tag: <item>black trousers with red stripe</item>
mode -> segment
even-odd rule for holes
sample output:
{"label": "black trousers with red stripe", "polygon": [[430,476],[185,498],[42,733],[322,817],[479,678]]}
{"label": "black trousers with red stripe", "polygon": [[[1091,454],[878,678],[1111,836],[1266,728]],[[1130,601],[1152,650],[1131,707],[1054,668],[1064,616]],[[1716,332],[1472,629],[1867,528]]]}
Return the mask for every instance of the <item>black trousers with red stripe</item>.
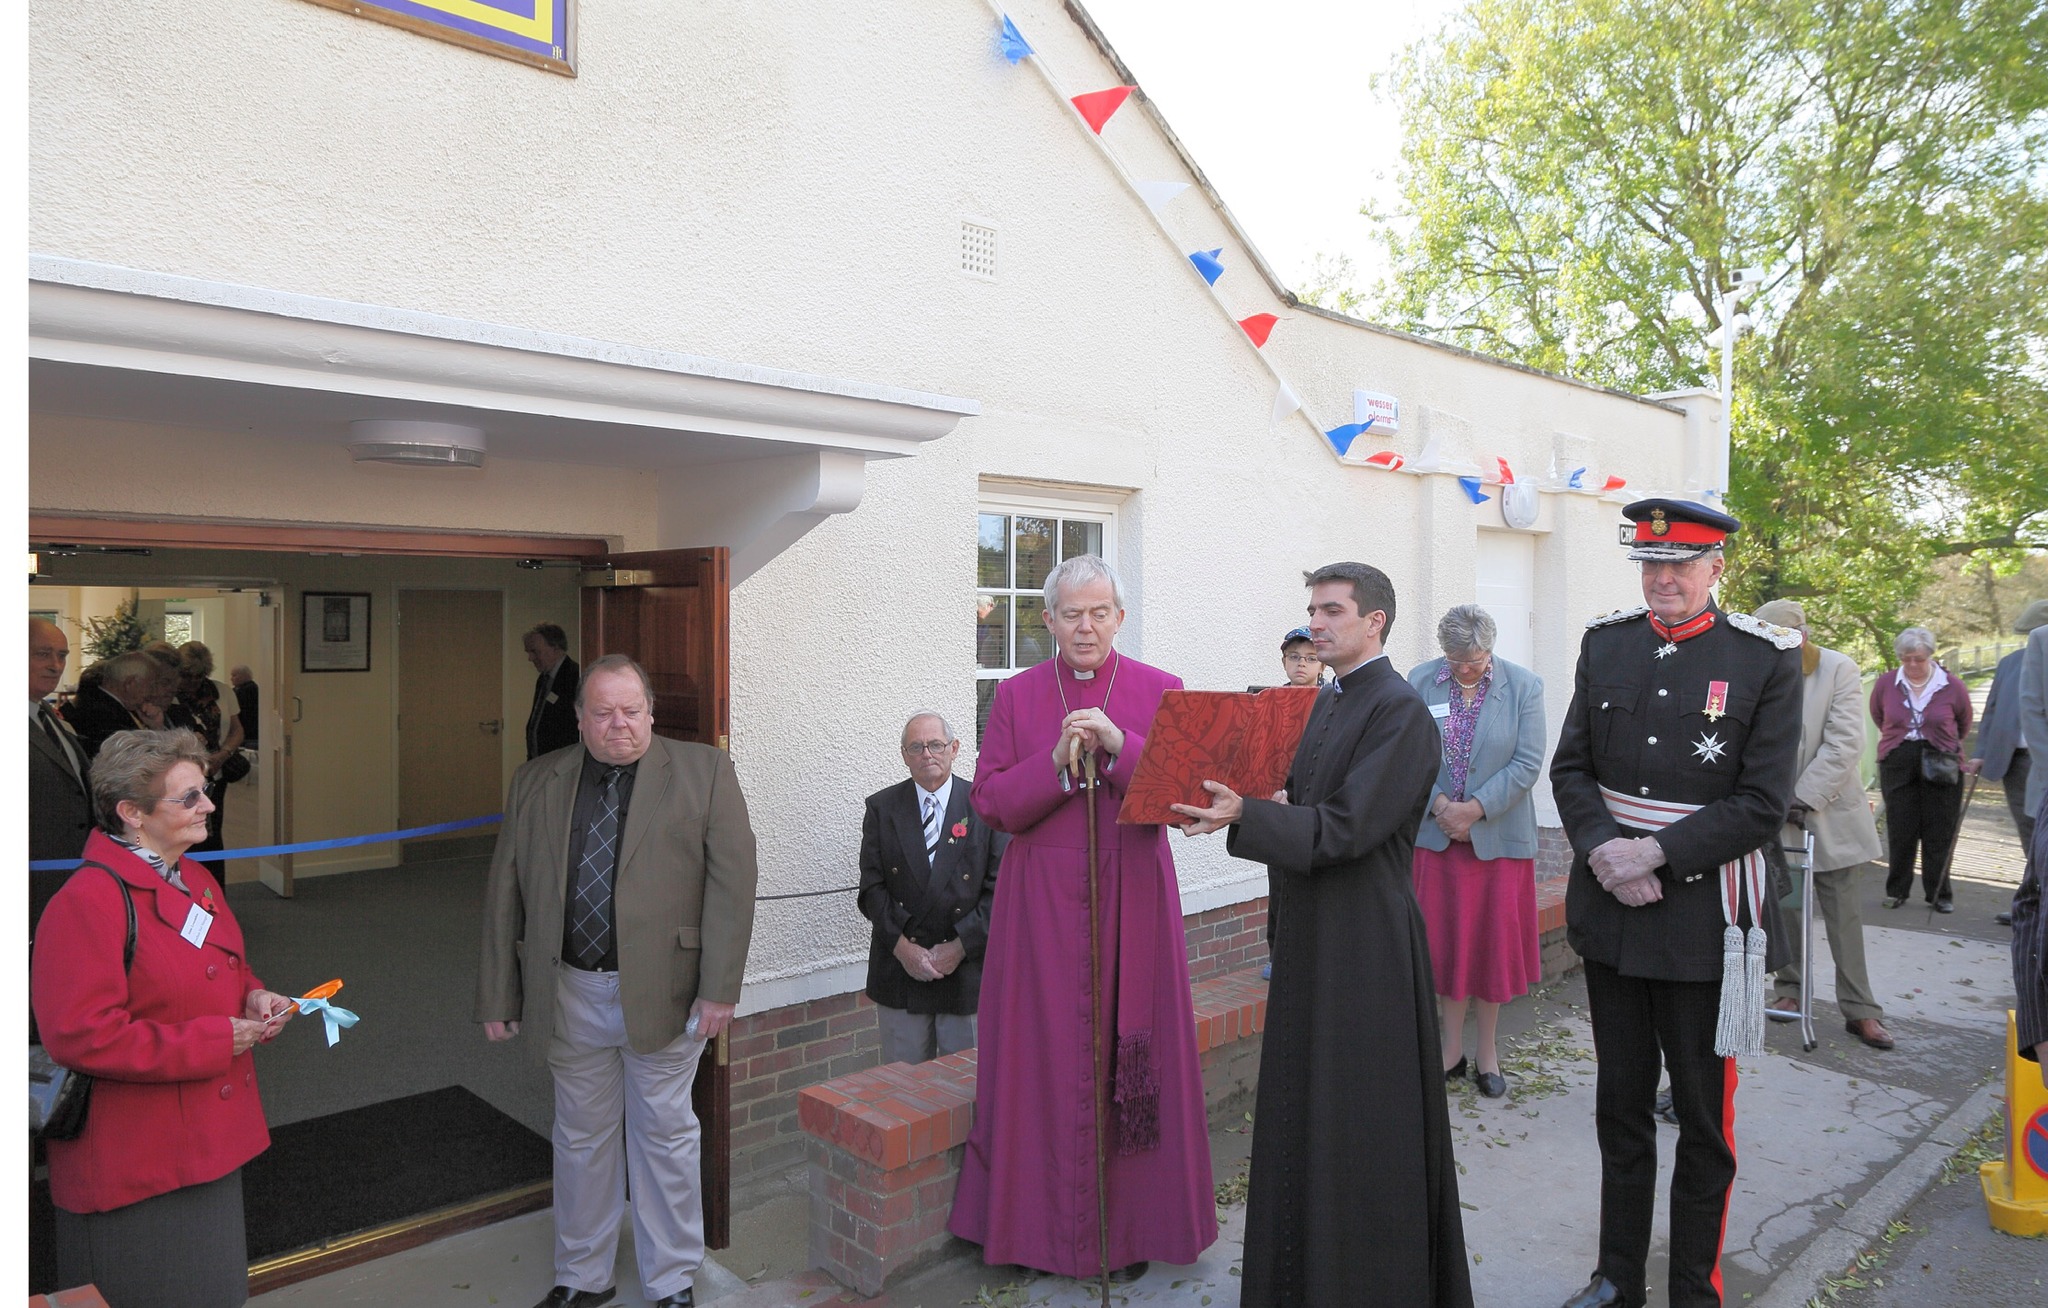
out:
{"label": "black trousers with red stripe", "polygon": [[1723,1302],[1719,1262],[1729,1198],[1736,1173],[1733,1102],[1737,1077],[1735,1061],[1714,1054],[1720,983],[1665,981],[1624,976],[1612,968],[1587,960],[1585,968],[1597,1059],[1596,1126],[1602,1158],[1601,1223],[1598,1272],[1622,1291],[1622,1304],[1632,1308],[1645,1303],[1647,1259],[1656,1204],[1657,1124],[1653,1114],[1661,1067],[1669,1070],[1675,1110],[1681,1122],[1671,1189],[1669,1302],[1673,1308],[1720,1308]]}

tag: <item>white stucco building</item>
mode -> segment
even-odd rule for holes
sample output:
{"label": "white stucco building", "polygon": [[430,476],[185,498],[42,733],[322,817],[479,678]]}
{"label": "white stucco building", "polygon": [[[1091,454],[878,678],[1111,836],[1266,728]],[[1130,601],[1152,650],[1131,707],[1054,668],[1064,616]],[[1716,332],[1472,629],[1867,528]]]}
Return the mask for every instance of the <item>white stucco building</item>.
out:
{"label": "white stucco building", "polygon": [[[1709,396],[1652,401],[1533,372],[1302,306],[1285,293],[1140,92],[1095,135],[1067,98],[1130,80],[1076,6],[1019,0],[1007,9],[1038,52],[1014,67],[996,51],[997,11],[982,0],[738,3],[597,0],[577,6],[573,78],[299,0],[254,0],[228,9],[40,0],[32,7],[29,267],[31,543],[150,547],[152,555],[49,553],[30,605],[82,617],[104,585],[221,599],[222,641],[271,688],[257,838],[324,839],[437,821],[405,775],[435,743],[407,737],[405,633],[390,621],[452,591],[498,594],[484,662],[508,731],[489,740],[481,790],[495,797],[516,764],[531,685],[517,643],[532,621],[578,626],[579,571],[601,552],[729,548],[730,742],[760,837],[764,895],[852,885],[862,796],[899,776],[897,729],[913,709],[943,710],[972,747],[978,689],[1027,656],[1042,536],[1109,554],[1134,596],[1122,646],[1206,689],[1277,680],[1279,638],[1303,613],[1302,569],[1351,557],[1384,567],[1400,593],[1390,652],[1402,668],[1433,656],[1436,617],[1476,597],[1503,619],[1501,652],[1538,670],[1562,719],[1582,622],[1637,593],[1614,533],[1621,499],[1698,487],[1718,415]],[[742,1012],[757,1014],[858,989],[868,935],[847,894],[762,904]],[[481,432],[481,469],[395,467],[351,458],[361,420],[430,421]],[[371,595],[368,671],[304,671],[300,619],[306,592]],[[1174,841],[1187,913],[1257,901],[1265,882],[1215,841]],[[1508,527],[1497,485],[1475,506],[1457,477],[1493,474],[1497,457],[1538,488],[1529,525]],[[1368,431],[1342,460],[1320,431],[1350,422],[1360,389],[1398,401],[1398,429]],[[387,844],[299,857],[294,878],[393,863]],[[1577,467],[1628,481],[1605,498],[1561,485]],[[974,631],[979,595],[1026,626]],[[1212,288],[1185,256],[1220,247],[1224,274]],[[1262,350],[1237,321],[1263,312],[1279,318]],[[1358,461],[1381,448],[1406,458],[1399,472]],[[1283,381],[1304,408],[1275,417]]]}

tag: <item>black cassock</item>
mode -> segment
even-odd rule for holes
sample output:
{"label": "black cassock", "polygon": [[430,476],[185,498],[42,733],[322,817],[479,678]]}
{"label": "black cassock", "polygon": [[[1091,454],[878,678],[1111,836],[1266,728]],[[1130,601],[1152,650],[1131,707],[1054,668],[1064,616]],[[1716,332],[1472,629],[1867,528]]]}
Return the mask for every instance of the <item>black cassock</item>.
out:
{"label": "black cassock", "polygon": [[1293,762],[1287,804],[1249,797],[1229,840],[1232,854],[1268,864],[1276,943],[1257,1095],[1241,1302],[1248,1308],[1348,1308],[1360,1304],[1465,1308],[1472,1303],[1457,1190],[1427,935],[1411,883],[1414,840],[1441,757],[1438,728],[1421,698],[1383,657],[1354,670],[1320,697]]}

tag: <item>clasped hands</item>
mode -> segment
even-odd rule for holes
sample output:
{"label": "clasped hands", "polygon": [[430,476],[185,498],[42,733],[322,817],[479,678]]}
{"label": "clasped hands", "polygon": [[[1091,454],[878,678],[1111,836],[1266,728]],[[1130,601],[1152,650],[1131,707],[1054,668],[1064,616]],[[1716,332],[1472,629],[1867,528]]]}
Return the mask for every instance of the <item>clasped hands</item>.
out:
{"label": "clasped hands", "polygon": [[1653,837],[1633,838],[1617,837],[1596,848],[1589,856],[1589,865],[1601,886],[1626,906],[1638,907],[1659,901],[1663,896],[1661,880],[1654,874],[1667,861],[1660,846]]}
{"label": "clasped hands", "polygon": [[929,982],[937,981],[952,973],[966,957],[964,947],[957,938],[943,942],[929,950],[915,943],[906,935],[899,936],[893,952],[908,974],[915,980]]}
{"label": "clasped hands", "polygon": [[1441,795],[1432,815],[1449,840],[1469,843],[1471,828],[1485,816],[1482,804],[1476,800],[1452,801]]}
{"label": "clasped hands", "polygon": [[1082,768],[1082,760],[1087,753],[1100,750],[1112,756],[1121,755],[1125,743],[1123,731],[1098,707],[1071,711],[1062,721],[1061,732],[1051,756],[1056,771],[1078,775]]}

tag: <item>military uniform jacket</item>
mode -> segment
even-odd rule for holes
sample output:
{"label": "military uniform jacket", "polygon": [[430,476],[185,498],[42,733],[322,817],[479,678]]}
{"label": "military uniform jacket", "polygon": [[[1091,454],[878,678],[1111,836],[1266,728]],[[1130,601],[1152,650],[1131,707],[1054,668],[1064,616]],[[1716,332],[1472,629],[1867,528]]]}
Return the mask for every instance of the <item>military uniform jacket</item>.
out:
{"label": "military uniform jacket", "polygon": [[[1719,867],[1773,841],[1789,808],[1799,761],[1802,681],[1797,634],[1709,606],[1716,619],[1709,629],[1684,641],[1667,642],[1651,628],[1647,610],[1595,620],[1583,638],[1572,699],[1551,767],[1552,792],[1575,855],[1567,891],[1568,942],[1583,957],[1639,978],[1718,983],[1723,971]],[[1589,853],[1611,839],[1654,834],[1618,823],[1599,792],[1602,786],[1629,796],[1703,806],[1655,834],[1668,859],[1660,870],[1663,900],[1643,907],[1629,908],[1600,887],[1588,864]]]}

